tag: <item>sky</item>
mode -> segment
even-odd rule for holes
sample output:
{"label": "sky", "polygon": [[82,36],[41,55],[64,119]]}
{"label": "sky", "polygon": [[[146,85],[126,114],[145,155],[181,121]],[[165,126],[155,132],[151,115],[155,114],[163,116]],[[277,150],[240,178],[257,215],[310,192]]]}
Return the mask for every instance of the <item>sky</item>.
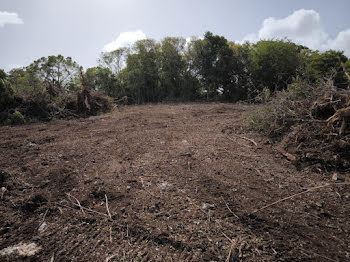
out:
{"label": "sky", "polygon": [[203,36],[206,31],[225,36],[228,40],[242,43],[247,40],[255,42],[261,39],[273,39],[286,38],[314,49],[325,50],[329,49],[342,50],[350,58],[350,0],[295,0],[291,1],[283,0],[153,0],[0,0],[0,67],[7,71],[12,68],[26,66],[40,57],[60,54],[71,57],[85,68],[95,66],[101,52],[108,51],[131,44],[139,39],[150,38],[158,41],[167,36],[174,36],[187,38],[193,36]]}

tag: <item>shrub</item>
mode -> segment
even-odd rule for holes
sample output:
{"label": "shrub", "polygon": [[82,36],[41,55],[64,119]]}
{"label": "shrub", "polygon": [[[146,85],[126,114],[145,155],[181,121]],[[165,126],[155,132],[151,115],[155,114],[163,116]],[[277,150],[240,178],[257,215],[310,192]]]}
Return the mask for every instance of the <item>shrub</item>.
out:
{"label": "shrub", "polygon": [[10,124],[14,125],[18,125],[23,124],[25,123],[25,119],[23,115],[19,111],[15,111],[15,112],[9,115],[9,119],[8,119],[10,123]]}

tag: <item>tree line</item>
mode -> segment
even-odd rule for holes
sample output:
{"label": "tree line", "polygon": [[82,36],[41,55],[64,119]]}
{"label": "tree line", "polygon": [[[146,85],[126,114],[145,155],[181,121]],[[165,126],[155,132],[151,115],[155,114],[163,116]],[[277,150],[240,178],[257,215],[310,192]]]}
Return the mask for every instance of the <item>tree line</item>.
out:
{"label": "tree line", "polygon": [[189,42],[180,37],[167,37],[159,42],[151,39],[141,40],[128,48],[121,48],[111,52],[103,52],[98,59],[98,65],[85,70],[69,57],[64,57],[60,55],[40,58],[26,67],[13,69],[7,74],[1,69],[0,76],[0,111],[6,109],[9,102],[13,97],[31,98],[45,93],[58,91],[62,93],[71,92],[82,89],[82,73],[87,84],[92,91],[97,91],[116,99],[127,96],[130,102],[137,104],[173,101],[221,101],[226,102],[251,101],[264,90],[272,92],[285,89],[297,78],[301,78],[313,83],[322,78],[332,78],[336,87],[347,88],[349,84],[350,61],[342,51],[329,50],[324,52],[311,50],[304,46],[296,44],[286,39],[280,40],[263,40],[256,43],[248,43],[240,44],[229,41],[224,37],[207,32],[202,39],[193,37]]}
{"label": "tree line", "polygon": [[333,78],[337,87],[346,88],[349,84],[349,80],[346,75],[346,70],[350,72],[350,62],[343,52],[331,50],[325,52],[315,51],[287,40],[268,40],[260,41],[254,44],[249,43],[239,44],[229,41],[224,37],[207,32],[203,39],[193,38],[188,42],[184,38],[168,37],[159,42],[150,39],[138,41],[130,48],[123,48],[110,52],[102,53],[98,61],[99,65],[86,70],[86,75],[91,86],[97,90],[102,90],[107,96],[118,97],[128,96],[136,104],[172,101],[215,101],[234,102],[244,100],[253,100],[262,90],[266,89],[272,92],[284,89],[298,77],[314,82],[321,78]]}

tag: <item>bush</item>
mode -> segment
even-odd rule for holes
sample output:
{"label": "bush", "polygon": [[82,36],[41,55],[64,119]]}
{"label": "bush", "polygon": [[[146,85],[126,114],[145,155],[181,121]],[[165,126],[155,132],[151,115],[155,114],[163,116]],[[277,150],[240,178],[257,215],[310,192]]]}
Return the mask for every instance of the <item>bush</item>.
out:
{"label": "bush", "polygon": [[23,115],[18,111],[13,112],[15,113],[10,114],[8,119],[10,123],[10,124],[14,125],[18,125],[23,124],[25,123],[25,119]]}

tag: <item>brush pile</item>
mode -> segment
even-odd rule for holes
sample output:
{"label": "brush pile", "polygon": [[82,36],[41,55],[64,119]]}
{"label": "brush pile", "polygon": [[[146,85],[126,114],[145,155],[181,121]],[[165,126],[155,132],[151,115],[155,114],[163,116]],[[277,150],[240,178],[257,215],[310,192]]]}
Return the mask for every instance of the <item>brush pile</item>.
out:
{"label": "brush pile", "polygon": [[266,133],[272,138],[279,142],[279,149],[290,156],[299,168],[303,168],[310,165],[317,170],[323,170],[330,171],[334,170],[345,171],[350,171],[350,90],[336,88],[331,81],[325,81],[321,82],[316,85],[311,85],[301,81],[297,81],[284,91],[278,92],[274,98],[267,102],[263,109],[255,112],[249,117],[249,123],[254,127]]}
{"label": "brush pile", "polygon": [[44,82],[41,89],[36,93],[29,96],[22,96],[10,94],[12,99],[7,99],[9,102],[5,104],[1,103],[2,107],[0,107],[0,124],[10,124],[10,125],[27,123],[29,122],[48,121],[52,119],[69,119],[92,116],[107,112],[111,110],[113,101],[108,97],[99,92],[93,91],[85,84],[81,91],[65,90],[60,90],[54,87],[49,82]]}

